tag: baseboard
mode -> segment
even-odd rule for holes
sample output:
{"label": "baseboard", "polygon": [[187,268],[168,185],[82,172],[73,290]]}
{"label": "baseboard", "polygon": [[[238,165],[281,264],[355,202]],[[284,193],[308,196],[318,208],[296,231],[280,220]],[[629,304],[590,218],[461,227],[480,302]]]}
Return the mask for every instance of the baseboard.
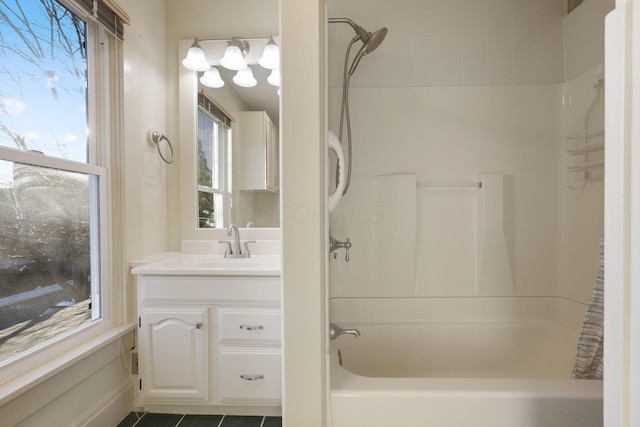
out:
{"label": "baseboard", "polygon": [[134,387],[132,382],[124,385],[109,398],[105,399],[100,405],[96,405],[95,410],[84,419],[78,426],[89,427],[113,427],[118,425],[133,409],[134,395]]}

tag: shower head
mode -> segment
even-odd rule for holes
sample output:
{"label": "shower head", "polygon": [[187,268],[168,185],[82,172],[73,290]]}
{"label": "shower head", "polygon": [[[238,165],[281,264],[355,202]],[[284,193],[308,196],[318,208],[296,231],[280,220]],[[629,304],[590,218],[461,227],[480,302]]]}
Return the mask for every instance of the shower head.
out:
{"label": "shower head", "polygon": [[[372,33],[366,33],[366,38],[359,34],[363,44],[362,46],[356,55],[352,64],[349,71],[349,75],[353,74],[363,56],[368,54],[378,48],[383,41],[387,34],[388,30],[385,26]],[[358,27],[361,29],[363,27]]]}
{"label": "shower head", "polygon": [[364,56],[376,49],[382,42],[386,36],[388,29],[384,27],[372,33],[367,31],[362,27],[358,25],[349,18],[329,18],[328,23],[347,23],[353,28],[357,35],[352,41],[352,43],[359,39],[362,41],[363,45],[357,53],[351,66],[348,74],[352,75],[363,56]]}

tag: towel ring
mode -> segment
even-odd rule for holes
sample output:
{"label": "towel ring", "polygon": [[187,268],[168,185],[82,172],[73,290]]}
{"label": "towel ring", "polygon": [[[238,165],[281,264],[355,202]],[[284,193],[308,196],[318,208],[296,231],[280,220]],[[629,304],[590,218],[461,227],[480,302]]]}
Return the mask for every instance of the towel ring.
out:
{"label": "towel ring", "polygon": [[[169,139],[163,134],[159,132],[150,130],[148,134],[148,138],[150,142],[156,143],[157,150],[160,156],[165,163],[170,164],[175,161],[175,156],[174,149]],[[165,140],[170,150],[171,157],[169,161],[163,154],[160,148],[160,142]]]}

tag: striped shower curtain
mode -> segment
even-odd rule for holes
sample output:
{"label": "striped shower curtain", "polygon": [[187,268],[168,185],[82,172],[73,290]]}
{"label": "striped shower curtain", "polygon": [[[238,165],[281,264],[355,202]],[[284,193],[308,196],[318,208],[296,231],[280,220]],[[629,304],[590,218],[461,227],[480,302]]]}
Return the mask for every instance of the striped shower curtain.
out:
{"label": "striped shower curtain", "polygon": [[604,234],[600,243],[600,264],[593,291],[586,311],[581,333],[578,341],[576,358],[572,372],[572,377],[578,379],[603,379],[603,355],[604,333]]}

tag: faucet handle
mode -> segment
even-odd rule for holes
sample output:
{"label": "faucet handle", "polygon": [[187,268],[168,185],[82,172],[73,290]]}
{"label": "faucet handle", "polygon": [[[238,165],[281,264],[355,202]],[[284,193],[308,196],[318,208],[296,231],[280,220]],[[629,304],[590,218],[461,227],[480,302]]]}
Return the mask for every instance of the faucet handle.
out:
{"label": "faucet handle", "polygon": [[332,254],[335,260],[338,255],[334,252],[340,248],[345,248],[345,261],[348,262],[350,261],[350,256],[349,252],[352,245],[350,237],[347,237],[345,242],[341,242],[330,235],[330,257]]}
{"label": "faucet handle", "polygon": [[250,257],[250,253],[248,245],[250,243],[256,243],[255,239],[250,241],[244,241],[243,244],[243,249],[242,253],[246,255],[246,257]]}
{"label": "faucet handle", "polygon": [[225,257],[232,253],[232,245],[230,241],[218,241],[219,244],[224,244],[228,245],[226,246],[224,255]]}
{"label": "faucet handle", "polygon": [[345,261],[348,262],[350,261],[350,256],[349,252],[351,247],[352,247],[352,244],[350,240],[350,237],[347,237],[344,245],[345,249]]}

